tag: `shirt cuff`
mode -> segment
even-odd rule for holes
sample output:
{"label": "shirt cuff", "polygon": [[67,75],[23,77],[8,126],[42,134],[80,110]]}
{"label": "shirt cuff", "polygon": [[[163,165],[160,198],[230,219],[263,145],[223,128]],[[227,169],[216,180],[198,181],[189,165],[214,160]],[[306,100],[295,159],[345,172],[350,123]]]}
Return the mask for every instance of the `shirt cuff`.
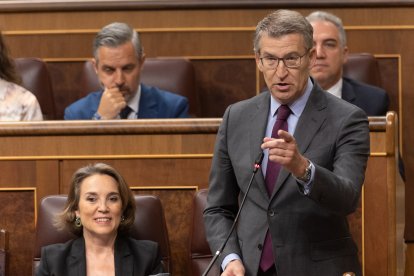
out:
{"label": "shirt cuff", "polygon": [[221,265],[223,271],[224,271],[227,265],[232,261],[237,260],[241,260],[241,258],[237,255],[239,254],[232,253],[228,255],[224,258],[224,259]]}
{"label": "shirt cuff", "polygon": [[302,181],[298,179],[295,176],[295,178],[300,185],[302,186],[303,190],[303,194],[305,195],[309,195],[311,191],[314,178],[315,171],[315,167],[313,163],[309,160],[311,168],[311,176],[309,181],[307,182]]}
{"label": "shirt cuff", "polygon": [[102,119],[101,115],[97,112],[95,113],[94,114],[92,118],[94,120],[101,120]]}

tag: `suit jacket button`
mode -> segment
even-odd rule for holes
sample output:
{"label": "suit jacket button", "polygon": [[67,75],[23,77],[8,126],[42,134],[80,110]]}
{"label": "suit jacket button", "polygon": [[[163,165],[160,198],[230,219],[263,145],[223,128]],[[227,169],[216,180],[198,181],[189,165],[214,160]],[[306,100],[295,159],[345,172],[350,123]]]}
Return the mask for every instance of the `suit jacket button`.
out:
{"label": "suit jacket button", "polygon": [[263,249],[263,245],[262,244],[258,244],[258,249],[261,251]]}
{"label": "suit jacket button", "polygon": [[269,211],[268,209],[268,215],[271,217],[273,217],[275,214],[274,210],[270,209]]}

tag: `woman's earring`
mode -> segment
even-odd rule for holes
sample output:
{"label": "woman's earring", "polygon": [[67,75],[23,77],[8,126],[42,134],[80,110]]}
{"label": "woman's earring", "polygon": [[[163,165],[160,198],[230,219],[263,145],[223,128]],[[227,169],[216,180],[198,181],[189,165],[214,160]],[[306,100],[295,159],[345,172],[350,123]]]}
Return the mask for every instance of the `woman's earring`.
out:
{"label": "woman's earring", "polygon": [[124,222],[125,220],[125,218],[122,214],[121,218],[121,222]]}
{"label": "woman's earring", "polygon": [[79,228],[83,225],[82,224],[80,217],[76,217],[75,222],[75,226]]}

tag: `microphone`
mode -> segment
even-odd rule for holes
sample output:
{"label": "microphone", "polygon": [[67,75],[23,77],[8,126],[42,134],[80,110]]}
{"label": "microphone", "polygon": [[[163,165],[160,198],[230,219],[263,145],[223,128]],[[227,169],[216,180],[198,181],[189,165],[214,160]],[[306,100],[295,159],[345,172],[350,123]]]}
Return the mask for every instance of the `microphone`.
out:
{"label": "microphone", "polygon": [[252,174],[247,187],[246,192],[240,204],[239,209],[236,215],[230,230],[225,240],[218,250],[216,252],[214,256],[210,262],[208,266],[202,275],[203,276],[207,276],[207,275],[218,258],[220,256],[237,224],[239,216],[241,212],[243,206],[246,199],[252,183],[255,175],[261,166],[264,157],[264,153],[261,151],[256,159],[254,163],[253,170]]}

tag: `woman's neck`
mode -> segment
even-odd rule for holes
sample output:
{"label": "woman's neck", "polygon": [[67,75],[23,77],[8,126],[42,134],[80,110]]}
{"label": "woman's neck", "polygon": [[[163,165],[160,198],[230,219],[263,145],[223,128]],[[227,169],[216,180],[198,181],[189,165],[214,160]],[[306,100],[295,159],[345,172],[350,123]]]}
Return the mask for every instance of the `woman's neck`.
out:
{"label": "woman's neck", "polygon": [[115,275],[115,256],[114,249],[115,245],[116,235],[108,237],[100,237],[88,235],[84,236],[85,242],[85,250],[87,271],[87,275],[96,275],[111,276]]}
{"label": "woman's neck", "polygon": [[113,251],[117,235],[103,236],[91,235],[87,233],[84,233],[85,247],[86,250],[92,252],[102,252],[102,250],[109,249]]}

